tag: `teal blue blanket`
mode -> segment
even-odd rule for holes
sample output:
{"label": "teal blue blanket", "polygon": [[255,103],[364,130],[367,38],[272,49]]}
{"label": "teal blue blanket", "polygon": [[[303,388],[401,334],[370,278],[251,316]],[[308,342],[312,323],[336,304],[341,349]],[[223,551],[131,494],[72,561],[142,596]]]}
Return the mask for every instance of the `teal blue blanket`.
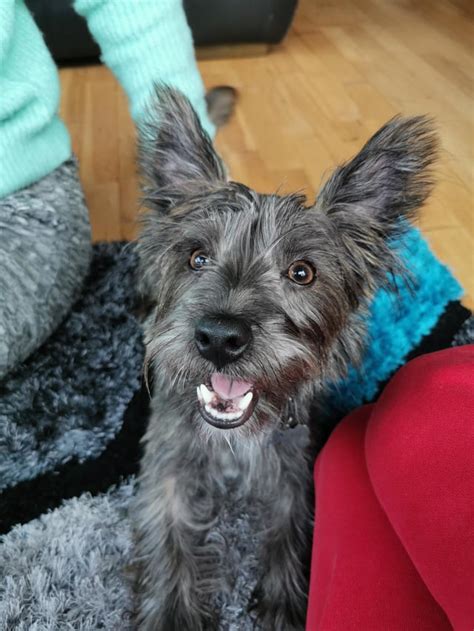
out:
{"label": "teal blue blanket", "polygon": [[371,303],[368,327],[368,341],[361,367],[351,367],[346,378],[336,383],[331,384],[328,404],[331,414],[341,415],[374,398],[380,386],[394,371],[405,363],[407,356],[433,328],[449,302],[458,299],[462,296],[462,288],[446,266],[439,262],[418,230],[412,227],[394,246],[398,249],[402,260],[411,274],[411,281],[409,285],[399,276],[395,280],[399,292],[388,289],[379,290]]}

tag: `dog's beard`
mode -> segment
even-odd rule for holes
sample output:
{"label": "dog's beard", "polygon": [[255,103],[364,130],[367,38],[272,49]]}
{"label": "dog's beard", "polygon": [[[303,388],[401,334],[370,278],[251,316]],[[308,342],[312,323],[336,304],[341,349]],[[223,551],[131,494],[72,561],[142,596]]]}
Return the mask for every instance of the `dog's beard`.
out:
{"label": "dog's beard", "polygon": [[[285,413],[289,398],[297,394],[296,388],[290,390],[289,383],[296,378],[300,387],[303,382],[302,376],[296,377],[294,368],[285,370],[280,366],[283,385],[269,380],[269,375],[264,376],[238,365],[226,367],[226,372],[212,372],[212,368],[192,353],[185,359],[185,353],[169,356],[158,353],[153,363],[154,381],[158,383],[161,391],[178,403],[180,413],[187,417],[197,430],[197,434],[205,443],[216,444],[226,443],[234,449],[254,443],[259,443],[278,426]],[[177,362],[177,356],[182,357],[182,362]]]}
{"label": "dog's beard", "polygon": [[286,408],[289,397],[295,396],[302,384],[312,381],[319,374],[320,364],[314,360],[316,353],[298,340],[289,339],[275,319],[254,340],[254,348],[240,360],[218,369],[198,354],[193,337],[192,319],[179,307],[162,318],[155,318],[147,332],[146,373],[153,366],[153,374],[164,394],[172,396],[181,402],[184,414],[189,414],[197,426],[201,427],[206,436],[215,436],[226,433],[235,436],[254,436],[258,433],[274,428]]}

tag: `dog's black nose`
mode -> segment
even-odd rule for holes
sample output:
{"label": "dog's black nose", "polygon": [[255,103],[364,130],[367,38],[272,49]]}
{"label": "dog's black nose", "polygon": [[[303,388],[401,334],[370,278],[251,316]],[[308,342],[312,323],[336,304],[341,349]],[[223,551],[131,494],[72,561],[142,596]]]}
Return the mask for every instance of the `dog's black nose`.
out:
{"label": "dog's black nose", "polygon": [[250,326],[244,321],[239,318],[227,316],[207,316],[200,319],[196,325],[195,334],[195,339],[197,347],[201,355],[206,359],[211,361],[218,369],[240,358],[251,341],[252,334]]}

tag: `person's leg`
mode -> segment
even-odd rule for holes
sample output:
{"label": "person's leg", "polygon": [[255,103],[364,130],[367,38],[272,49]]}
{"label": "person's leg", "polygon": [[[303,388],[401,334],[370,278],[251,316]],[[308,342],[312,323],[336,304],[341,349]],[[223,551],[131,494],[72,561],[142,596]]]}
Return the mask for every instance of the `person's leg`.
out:
{"label": "person's leg", "polygon": [[377,497],[398,537],[430,592],[446,613],[455,630],[470,631],[474,628],[474,346],[470,345],[423,356],[409,363],[396,374],[373,409],[366,436],[366,453],[368,472]]}
{"label": "person's leg", "polygon": [[336,428],[317,460],[315,471],[316,510],[306,631],[401,631],[446,631],[451,628],[444,613],[431,596],[390,524],[372,489],[367,470],[364,445],[366,428],[373,406],[366,406],[352,413]]}
{"label": "person's leg", "polygon": [[132,115],[137,122],[144,113],[153,91],[154,82],[162,82],[179,89],[186,95],[197,112],[206,131],[212,136],[214,132],[214,128],[207,115],[204,87],[196,63],[191,32],[187,22],[182,0],[166,0],[131,2],[111,0],[75,0],[74,5],[77,12],[86,18],[90,31],[100,46],[103,60],[120,81],[128,96]]}
{"label": "person's leg", "polygon": [[59,104],[59,81],[54,63],[32,18],[21,0],[3,0],[0,4],[0,295],[0,378],[37,348],[50,334],[67,312],[77,294],[88,268],[91,249],[88,216],[77,174],[77,165],[71,154],[69,135],[57,113]]}

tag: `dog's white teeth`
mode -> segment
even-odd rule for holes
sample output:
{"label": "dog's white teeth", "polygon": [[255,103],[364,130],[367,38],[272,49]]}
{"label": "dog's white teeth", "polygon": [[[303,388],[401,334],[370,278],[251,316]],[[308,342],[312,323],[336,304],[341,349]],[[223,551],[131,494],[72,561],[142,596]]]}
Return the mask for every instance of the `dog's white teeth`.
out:
{"label": "dog's white teeth", "polygon": [[209,404],[212,400],[214,396],[214,393],[207,388],[206,385],[202,384],[198,387],[198,396],[200,395],[205,404]]}
{"label": "dog's white teeth", "polygon": [[241,417],[243,413],[239,412],[232,412],[234,413],[226,412],[220,412],[211,406],[206,403],[205,408],[208,413],[215,418],[221,420],[231,421]]}
{"label": "dog's white teeth", "polygon": [[253,393],[250,391],[245,395],[238,400],[237,404],[240,410],[245,411],[249,406],[251,402],[253,397]]}
{"label": "dog's white teeth", "polygon": [[227,400],[223,400],[211,389],[204,384],[197,386],[197,394],[199,402],[206,412],[216,420],[228,422],[234,421],[241,418],[250,406],[253,396],[253,392],[248,392],[242,396]]}

